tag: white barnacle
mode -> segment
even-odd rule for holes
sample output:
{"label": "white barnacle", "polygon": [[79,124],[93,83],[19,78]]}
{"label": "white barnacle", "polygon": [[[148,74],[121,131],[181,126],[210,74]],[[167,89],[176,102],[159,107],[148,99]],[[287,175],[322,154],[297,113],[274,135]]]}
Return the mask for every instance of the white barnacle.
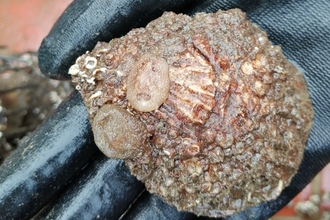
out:
{"label": "white barnacle", "polygon": [[77,64],[75,64],[71,66],[69,70],[68,74],[72,75],[76,75],[80,72],[79,65]]}
{"label": "white barnacle", "polygon": [[283,189],[283,180],[279,180],[278,187],[277,187],[279,191],[279,194]]}
{"label": "white barnacle", "polygon": [[81,86],[79,85],[78,85],[74,88],[79,91],[80,89],[81,91]]}
{"label": "white barnacle", "polygon": [[81,56],[77,58],[75,63],[76,63],[77,65],[78,61],[79,63],[82,58]]}
{"label": "white barnacle", "polygon": [[96,67],[97,63],[97,59],[95,57],[87,56],[85,59],[85,67],[88,69],[92,69]]}
{"label": "white barnacle", "polygon": [[100,91],[98,91],[92,95],[91,96],[89,99],[89,100],[94,99],[102,95],[102,92]]}
{"label": "white barnacle", "polygon": [[110,51],[108,49],[104,48],[100,50],[97,51],[100,53],[104,53]]}
{"label": "white barnacle", "polygon": [[167,155],[169,156],[171,153],[169,150],[165,149],[162,151]]}
{"label": "white barnacle", "polygon": [[118,70],[116,70],[117,77],[118,76],[123,76],[124,74],[122,71]]}
{"label": "white barnacle", "polygon": [[79,71],[79,76],[81,76],[82,77],[85,73],[85,71]]}
{"label": "white barnacle", "polygon": [[103,53],[106,53],[110,50],[108,49],[104,48],[102,49],[97,51],[97,55],[96,56],[98,57],[103,56]]}
{"label": "white barnacle", "polygon": [[95,80],[94,82],[95,78],[93,76],[92,78],[86,79],[86,82],[90,84],[95,85]]}
{"label": "white barnacle", "polygon": [[101,68],[99,68],[93,71],[92,74],[94,77],[98,72],[102,72],[105,73],[106,72],[107,68],[103,67]]}
{"label": "white barnacle", "polygon": [[251,63],[246,62],[245,61],[241,67],[242,72],[245,74],[249,75],[253,73],[253,67]]}
{"label": "white barnacle", "polygon": [[278,73],[282,73],[283,72],[283,68],[280,66],[276,66],[274,69],[275,72]]}

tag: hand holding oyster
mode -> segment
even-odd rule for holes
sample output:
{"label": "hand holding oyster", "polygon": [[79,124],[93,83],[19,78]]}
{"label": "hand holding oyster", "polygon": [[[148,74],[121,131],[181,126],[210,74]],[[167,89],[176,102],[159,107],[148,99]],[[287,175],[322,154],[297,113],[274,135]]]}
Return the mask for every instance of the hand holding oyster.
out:
{"label": "hand holding oyster", "polygon": [[229,11],[219,11],[213,14],[199,13],[193,17],[167,12],[161,17],[149,23],[146,27],[132,30],[125,36],[113,40],[108,43],[98,43],[94,49],[78,58],[69,71],[77,88],[81,93],[88,111],[93,130],[95,141],[101,151],[109,157],[124,159],[132,174],[144,183],[148,191],[159,196],[165,201],[181,210],[191,211],[197,214],[215,217],[230,215],[277,197],[295,174],[302,159],[305,146],[312,124],[313,111],[303,74],[285,58],[279,46],[272,46],[264,32],[247,20],[245,14],[237,8]]}

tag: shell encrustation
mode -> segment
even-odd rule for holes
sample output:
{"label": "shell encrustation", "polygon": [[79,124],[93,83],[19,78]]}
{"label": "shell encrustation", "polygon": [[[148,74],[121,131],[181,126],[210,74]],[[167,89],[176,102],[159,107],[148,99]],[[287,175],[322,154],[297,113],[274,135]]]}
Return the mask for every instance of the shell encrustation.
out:
{"label": "shell encrustation", "polygon": [[229,215],[277,197],[295,174],[302,159],[305,146],[312,125],[313,111],[303,74],[285,58],[279,46],[272,46],[268,39],[266,33],[246,19],[246,15],[237,9],[226,11],[219,11],[213,14],[199,13],[193,17],[167,12],[143,28],[134,29],[125,36],[112,40],[108,43],[99,42],[93,50],[79,57],[69,72],[86,105],[92,125],[96,144],[108,157],[124,159],[132,174],[145,183],[146,189],[180,210],[190,211],[200,215],[217,217]]}

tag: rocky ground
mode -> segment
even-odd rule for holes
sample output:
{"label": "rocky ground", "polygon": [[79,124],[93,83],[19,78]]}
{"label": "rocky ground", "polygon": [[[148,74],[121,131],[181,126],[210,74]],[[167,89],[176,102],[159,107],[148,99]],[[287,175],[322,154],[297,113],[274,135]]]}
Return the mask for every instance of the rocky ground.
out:
{"label": "rocky ground", "polygon": [[38,67],[37,53],[21,53],[14,55],[0,55],[0,164],[19,144],[22,139],[32,131],[46,118],[52,113],[61,102],[65,98],[72,92],[72,85],[68,82],[62,82],[45,78],[41,73]]}

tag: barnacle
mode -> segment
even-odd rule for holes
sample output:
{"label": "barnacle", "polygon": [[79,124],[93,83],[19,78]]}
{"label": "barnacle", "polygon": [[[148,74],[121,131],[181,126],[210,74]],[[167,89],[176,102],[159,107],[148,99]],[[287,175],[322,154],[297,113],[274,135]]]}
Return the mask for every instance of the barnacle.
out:
{"label": "barnacle", "polygon": [[306,84],[301,72],[284,57],[279,46],[273,46],[268,40],[266,33],[246,19],[245,13],[237,9],[226,11],[219,11],[213,14],[199,13],[193,17],[167,12],[161,17],[149,23],[146,27],[132,30],[125,36],[113,40],[108,43],[99,42],[93,50],[79,57],[69,71],[85,102],[93,129],[96,144],[108,157],[124,159],[132,174],[145,183],[147,190],[159,196],[165,201],[181,210],[191,211],[197,214],[217,217],[229,215],[249,208],[261,202],[276,198],[289,183],[296,172],[301,161],[308,136],[312,125],[313,111]]}

